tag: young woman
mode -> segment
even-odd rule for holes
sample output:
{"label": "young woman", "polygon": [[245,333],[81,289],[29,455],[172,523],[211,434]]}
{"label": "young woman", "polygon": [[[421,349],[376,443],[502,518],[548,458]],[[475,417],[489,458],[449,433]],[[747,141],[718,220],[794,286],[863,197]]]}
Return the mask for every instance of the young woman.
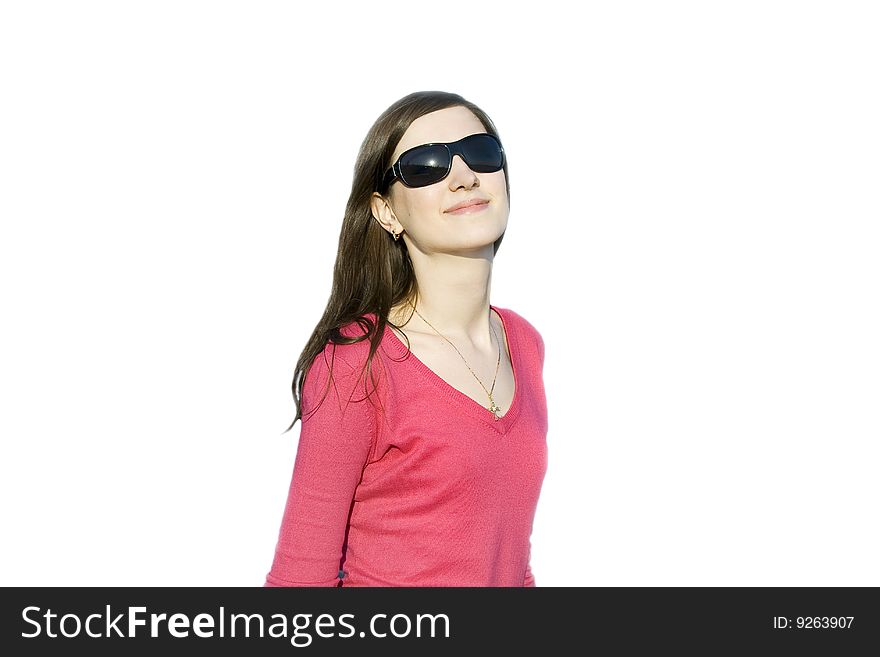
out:
{"label": "young woman", "polygon": [[274,558],[264,586],[535,586],[530,566],[531,529],[547,464],[547,415],[542,373],[545,345],[534,325],[512,310],[489,304],[492,265],[509,221],[509,182],[505,153],[493,123],[483,111],[459,95],[436,91],[412,93],[393,104],[375,122],[361,146],[343,222],[329,303],[294,371],[293,394],[302,423],[293,473]]}

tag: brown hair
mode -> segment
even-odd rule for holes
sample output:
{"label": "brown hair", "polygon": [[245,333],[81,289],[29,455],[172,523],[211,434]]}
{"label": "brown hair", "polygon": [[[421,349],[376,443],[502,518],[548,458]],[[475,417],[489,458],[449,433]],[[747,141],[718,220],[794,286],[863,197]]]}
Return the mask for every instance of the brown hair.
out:
{"label": "brown hair", "polygon": [[[305,375],[314,360],[324,349],[328,342],[345,345],[369,339],[371,344],[364,371],[371,371],[371,363],[387,324],[395,325],[387,320],[391,308],[407,300],[414,305],[418,295],[417,282],[404,240],[394,240],[373,217],[370,198],[375,191],[384,195],[388,190],[382,188],[383,175],[392,163],[390,159],[403,135],[415,119],[438,110],[456,106],[466,107],[479,119],[488,133],[500,138],[494,124],[484,111],[458,94],[439,91],[422,91],[412,93],[395,102],[380,115],[368,132],[360,148],[354,170],[352,186],[342,222],[330,296],[326,308],[299,358],[294,371],[292,390],[296,408],[296,416],[287,431],[302,417],[302,392]],[[354,337],[343,336],[340,329],[356,321],[365,333]],[[509,200],[510,190],[506,157],[503,168]],[[494,254],[498,251],[503,238],[503,234],[494,242]],[[378,320],[376,325],[365,313],[374,313]],[[329,388],[329,379],[324,396]]]}

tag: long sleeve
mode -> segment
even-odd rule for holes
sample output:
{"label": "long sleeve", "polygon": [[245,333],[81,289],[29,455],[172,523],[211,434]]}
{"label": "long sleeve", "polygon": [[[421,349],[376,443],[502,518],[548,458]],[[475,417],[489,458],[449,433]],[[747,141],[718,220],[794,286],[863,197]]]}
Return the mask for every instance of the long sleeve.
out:
{"label": "long sleeve", "polygon": [[328,365],[336,345],[329,345],[317,356],[306,374],[302,392],[303,410],[300,436],[290,485],[272,566],[263,586],[338,586],[346,527],[355,492],[371,452],[375,437],[375,415],[360,380],[360,367],[354,368],[337,353],[333,361],[332,378],[326,398],[320,402],[330,374]]}

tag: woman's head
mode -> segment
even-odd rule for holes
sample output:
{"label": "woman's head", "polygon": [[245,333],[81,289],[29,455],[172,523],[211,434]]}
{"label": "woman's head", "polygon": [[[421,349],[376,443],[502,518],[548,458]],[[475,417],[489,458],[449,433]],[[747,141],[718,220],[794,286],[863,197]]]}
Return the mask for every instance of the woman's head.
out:
{"label": "woman's head", "polygon": [[[386,231],[403,236],[407,250],[415,248],[424,253],[439,251],[448,252],[491,248],[506,229],[509,207],[503,151],[499,141],[488,135],[485,125],[471,109],[461,105],[456,105],[422,115],[411,123],[393,150],[389,163],[396,163],[393,177],[386,175],[378,191],[372,193],[371,208],[373,216]],[[468,210],[454,211],[461,203],[479,203]],[[397,159],[405,153],[404,160]]]}
{"label": "woman's head", "polygon": [[[344,345],[370,338],[371,346],[365,369],[369,370],[387,323],[391,308],[409,301],[414,304],[418,294],[418,285],[408,251],[410,245],[426,251],[436,250],[457,251],[492,247],[493,257],[502,242],[509,212],[509,176],[506,156],[501,169],[486,173],[474,172],[460,156],[453,157],[449,174],[440,181],[421,187],[409,187],[398,179],[389,183],[385,173],[405,150],[427,143],[451,143],[473,134],[487,133],[501,140],[493,123],[484,111],[458,94],[436,91],[410,93],[387,108],[373,124],[362,143],[355,165],[353,180],[342,223],[330,296],[326,307],[296,366],[292,388],[298,412],[288,431],[301,416],[301,390],[306,370],[329,342]],[[452,214],[446,210],[471,198],[490,201],[481,211]],[[357,339],[341,335],[340,329],[357,321],[365,333]],[[473,153],[473,146],[465,146],[464,153]],[[395,240],[391,233],[402,233],[401,239]],[[374,313],[377,323],[364,315]]]}

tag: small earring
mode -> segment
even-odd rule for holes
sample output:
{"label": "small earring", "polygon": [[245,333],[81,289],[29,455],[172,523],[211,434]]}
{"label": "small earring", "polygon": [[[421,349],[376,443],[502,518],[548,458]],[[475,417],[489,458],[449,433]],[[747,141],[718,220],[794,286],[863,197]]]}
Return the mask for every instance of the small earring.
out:
{"label": "small earring", "polygon": [[392,235],[393,235],[395,241],[398,241],[400,238],[400,233],[396,233],[392,231]]}

